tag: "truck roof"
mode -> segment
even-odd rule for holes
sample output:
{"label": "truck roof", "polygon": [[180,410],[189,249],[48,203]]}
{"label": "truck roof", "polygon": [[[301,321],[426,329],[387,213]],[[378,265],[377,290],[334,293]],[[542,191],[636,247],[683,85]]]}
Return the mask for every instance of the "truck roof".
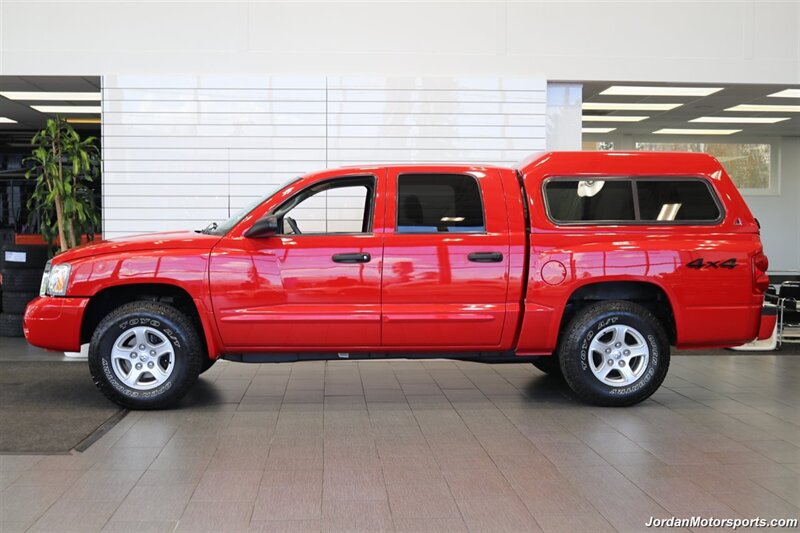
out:
{"label": "truck roof", "polygon": [[569,175],[644,176],[704,176],[717,180],[721,178],[725,171],[719,162],[712,156],[705,153],[691,152],[651,152],[629,151],[575,151],[571,152],[549,152],[535,153],[512,167],[525,177],[535,168],[539,176],[564,174]]}
{"label": "truck roof", "polygon": [[719,162],[711,156],[705,153],[689,152],[593,151],[542,151],[535,152],[513,165],[499,165],[476,163],[439,162],[435,163],[404,163],[400,162],[381,164],[345,166],[340,168],[367,172],[381,168],[400,169],[411,172],[425,172],[447,170],[452,172],[474,170],[485,168],[504,168],[518,171],[523,175],[535,167],[545,165],[549,171],[570,174],[613,174],[626,175],[643,174],[658,175],[697,174],[710,175],[722,169]]}

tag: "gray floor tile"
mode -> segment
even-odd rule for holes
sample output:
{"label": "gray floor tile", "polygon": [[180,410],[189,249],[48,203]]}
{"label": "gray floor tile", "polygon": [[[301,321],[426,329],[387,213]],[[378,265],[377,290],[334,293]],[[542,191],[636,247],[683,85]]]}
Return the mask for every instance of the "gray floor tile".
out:
{"label": "gray floor tile", "polygon": [[350,531],[367,532],[390,531],[394,530],[389,506],[387,501],[355,501],[329,500],[323,502],[322,513],[322,532],[339,532]]}
{"label": "gray floor tile", "polygon": [[433,519],[460,518],[460,513],[451,494],[448,486],[443,480],[430,482],[410,482],[390,484],[387,488],[392,514],[395,519]]}
{"label": "gray floor tile", "polygon": [[92,501],[66,501],[62,500],[54,504],[33,526],[29,531],[34,532],[51,532],[55,533],[66,532],[77,532],[84,533],[100,531],[116,509],[116,503]]}
{"label": "gray floor tile", "polygon": [[262,470],[240,470],[226,471],[209,469],[203,475],[192,496],[192,502],[201,502],[220,501],[225,502],[250,501],[255,499],[262,476]]}
{"label": "gray floor tile", "polygon": [[242,532],[248,530],[253,509],[253,502],[190,502],[185,511],[178,522],[175,532]]}
{"label": "gray floor tile", "polygon": [[213,402],[182,405],[179,410],[131,413],[86,452],[54,456],[0,456],[0,529],[5,533],[35,527],[42,530],[171,531],[381,531],[641,531],[649,516],[797,516],[800,512],[800,392],[795,385],[800,374],[800,358],[738,355],[675,357],[666,385],[649,401],[630,409],[596,408],[574,402],[561,383],[543,376],[529,365],[493,365],[447,361],[314,362],[278,365],[243,365],[221,362],[202,377],[203,386],[219,393]]}

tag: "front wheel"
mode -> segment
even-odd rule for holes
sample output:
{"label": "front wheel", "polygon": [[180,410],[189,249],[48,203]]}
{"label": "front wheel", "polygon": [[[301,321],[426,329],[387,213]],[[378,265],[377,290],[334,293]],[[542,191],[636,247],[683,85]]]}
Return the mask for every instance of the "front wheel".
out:
{"label": "front wheel", "polygon": [[590,403],[603,406],[625,406],[641,402],[653,394],[663,382],[669,366],[669,343],[664,329],[659,320],[646,308],[628,301],[607,301],[590,305],[583,309],[571,320],[562,337],[558,350],[562,373],[567,383],[577,396]]}
{"label": "front wheel", "polygon": [[197,332],[189,318],[170,306],[155,302],[140,301],[126,304],[113,311],[100,322],[92,337],[89,352],[90,371],[96,385],[110,399],[123,407],[135,409],[158,409],[167,407],[178,401],[196,381],[201,369],[203,357],[202,346]]}

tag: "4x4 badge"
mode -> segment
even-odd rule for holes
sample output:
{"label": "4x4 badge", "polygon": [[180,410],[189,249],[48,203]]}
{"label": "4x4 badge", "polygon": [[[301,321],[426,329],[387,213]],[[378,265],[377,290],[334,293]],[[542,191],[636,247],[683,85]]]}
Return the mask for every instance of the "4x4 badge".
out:
{"label": "4x4 badge", "polygon": [[735,258],[731,258],[724,261],[705,261],[701,258],[692,261],[685,266],[698,270],[703,269],[719,269],[717,268],[731,269],[735,268],[737,265]]}

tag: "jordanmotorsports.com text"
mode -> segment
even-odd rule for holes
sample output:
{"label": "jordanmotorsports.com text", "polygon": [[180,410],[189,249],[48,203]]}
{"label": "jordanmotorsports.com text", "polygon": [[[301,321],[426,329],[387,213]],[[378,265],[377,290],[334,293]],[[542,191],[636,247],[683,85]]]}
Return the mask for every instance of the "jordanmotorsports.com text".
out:
{"label": "jordanmotorsports.com text", "polygon": [[695,517],[683,518],[674,517],[666,518],[660,518],[650,517],[644,526],[658,528],[666,527],[695,528],[702,527],[729,528],[735,530],[741,528],[798,528],[798,518],[782,518],[768,519],[759,517],[751,518],[721,518],[693,516]]}

